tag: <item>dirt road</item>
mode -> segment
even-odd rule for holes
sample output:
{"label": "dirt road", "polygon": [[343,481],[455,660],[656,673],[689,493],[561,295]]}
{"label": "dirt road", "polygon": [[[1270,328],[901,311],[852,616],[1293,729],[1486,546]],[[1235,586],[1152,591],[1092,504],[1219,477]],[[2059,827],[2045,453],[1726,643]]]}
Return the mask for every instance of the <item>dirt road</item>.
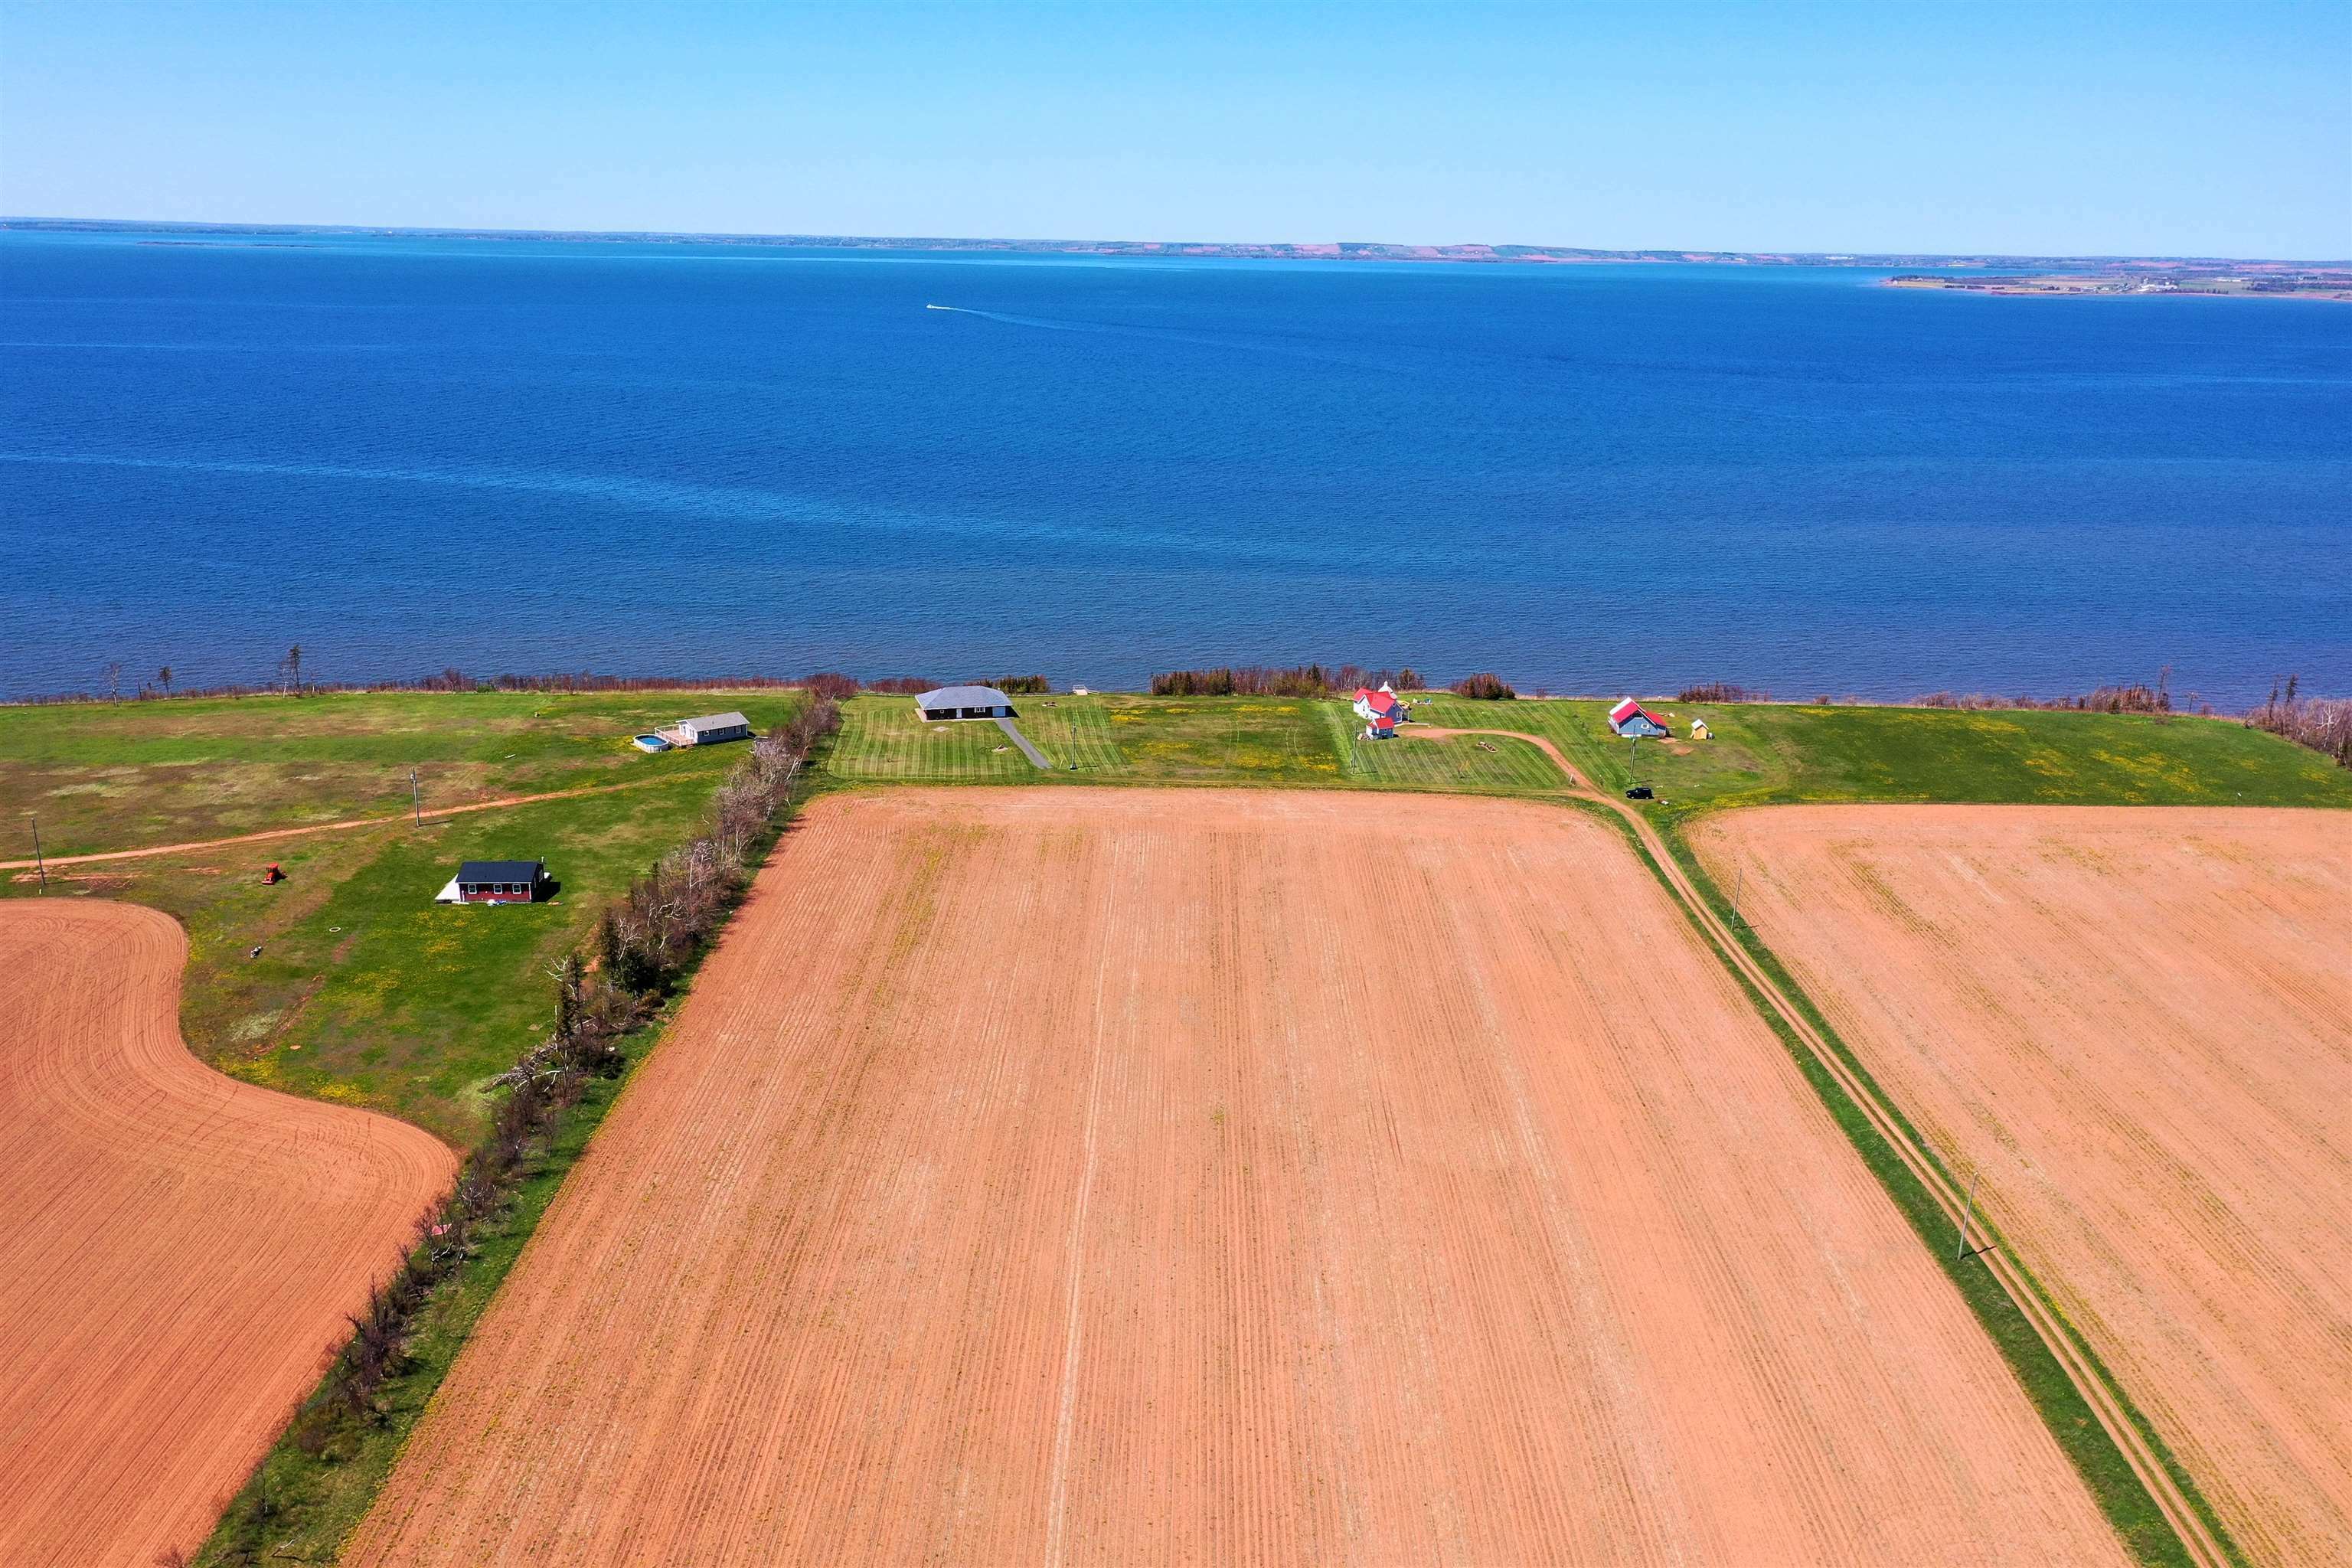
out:
{"label": "dirt road", "polygon": [[[1957,1184],[1919,1142],[1879,1091],[1848,1068],[1777,980],[1743,949],[1734,931],[1703,898],[1673,856],[1659,831],[1639,810],[1614,797],[1591,792],[1552,742],[1522,734],[1541,747],[1569,776],[1570,792],[1596,799],[1627,824],[1678,900],[1706,931],[1726,963],[1731,964],[1830,1074],[1958,1227],[1963,1224],[1968,1201]],[[1983,1252],[1983,1264],[2045,1344],[2200,1568],[2227,1568],[2228,1559],[2220,1542],[2117,1396],[2117,1388],[2042,1299],[2021,1268],[2001,1249]],[[1425,734],[1517,733],[1514,731],[1429,730]]]}
{"label": "dirt road", "polygon": [[1710,820],[1696,837],[1711,866],[1744,864],[1747,912],[1871,1069],[1949,1161],[1983,1171],[1982,1204],[2140,1405],[2258,1562],[2314,1564],[2352,1563],[2352,816],[2336,812],[1879,806],[1764,808]]}
{"label": "dirt road", "polygon": [[[509,796],[429,810],[373,817],[351,818],[273,829],[221,838],[184,842],[111,851],[47,857],[45,863],[50,868],[205,850],[317,834],[398,825],[418,820],[428,822],[458,816],[548,801],[649,787],[677,782],[673,776],[529,795]],[[29,871],[44,862],[29,859],[0,860],[0,870]]]}
{"label": "dirt road", "polygon": [[1457,798],[1080,789],[902,791],[821,801],[778,852],[673,1028],[583,1159],[427,1415],[346,1560],[358,1564],[1020,1563],[2118,1563],[2122,1549],[1985,1336],[1745,999],[1610,829],[1559,807]]}
{"label": "dirt road", "polygon": [[324,1352],[398,1254],[414,1221],[454,1174],[450,1152],[425,1131],[372,1113],[295,1099],[235,1082],[193,1059],[177,1035],[177,1004],[185,939],[170,918],[145,908],[86,900],[0,900],[0,1562],[14,1567],[148,1564],[164,1549],[194,1550],[321,1371]]}

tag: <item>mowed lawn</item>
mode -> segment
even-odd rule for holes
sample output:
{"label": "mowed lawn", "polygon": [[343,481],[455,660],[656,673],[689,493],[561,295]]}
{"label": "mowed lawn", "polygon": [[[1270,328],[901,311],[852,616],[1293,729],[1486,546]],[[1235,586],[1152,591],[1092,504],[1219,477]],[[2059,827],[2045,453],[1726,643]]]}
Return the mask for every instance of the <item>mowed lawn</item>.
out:
{"label": "mowed lawn", "polygon": [[725,747],[647,754],[631,745],[630,736],[696,713],[738,709],[762,730],[791,713],[798,693],[762,689],[579,694],[376,692],[0,707],[0,860],[31,857],[30,816],[37,815],[47,853],[70,855],[223,837],[277,827],[407,811],[414,767],[426,807],[579,787],[724,772]]}
{"label": "mowed lawn", "polygon": [[925,722],[916,716],[911,698],[865,695],[845,705],[844,729],[827,767],[844,779],[923,782],[1192,782],[1326,784],[1340,782],[1341,761],[1323,710],[1332,705],[1303,699],[1164,699],[1109,694],[1016,697],[1019,728],[1055,765],[1047,772],[1034,768],[992,722]]}
{"label": "mowed lawn", "polygon": [[1559,772],[1535,748],[1520,743],[1419,736],[1381,742],[1358,740],[1360,722],[1344,701],[1272,697],[1164,698],[1098,693],[1082,698],[1060,695],[1016,699],[1021,730],[1055,764],[1050,772],[1034,769],[992,722],[926,723],[916,717],[910,699],[863,696],[847,704],[844,731],[829,766],[836,776],[849,780],[934,783],[1121,783],[1424,789],[1481,793],[1538,793],[1560,788]]}
{"label": "mowed lawn", "polygon": [[[189,820],[174,815],[206,775],[250,785],[255,765],[155,760],[236,750],[262,721],[278,721],[310,756],[298,773],[270,763],[268,788],[236,795],[230,833],[353,815],[350,780],[385,770],[386,747],[432,746],[450,770],[501,747],[496,795],[625,780],[642,786],[426,821],[421,830],[404,823],[52,870],[48,896],[102,896],[148,904],[178,917],[190,934],[181,1025],[192,1052],[246,1081],[401,1115],[461,1148],[476,1141],[488,1113],[487,1083],[525,1052],[552,1014],[551,965],[589,939],[602,906],[656,859],[698,831],[719,782],[745,748],[722,746],[648,756],[625,746],[635,720],[740,706],[760,729],[787,715],[798,693],[713,694],[697,691],[562,699],[499,694],[391,694],[0,710],[12,724],[33,713],[46,725],[47,754],[102,759],[40,766],[103,777],[109,798],[162,843],[202,838],[225,823],[218,803],[195,802]],[[560,888],[551,903],[490,908],[435,905],[433,897],[464,858],[544,858]],[[37,896],[39,884],[28,871],[0,879],[0,895]],[[136,732],[138,719],[165,723],[174,733],[152,742]],[[288,880],[264,887],[260,868],[279,862]],[[405,767],[392,808],[406,804]],[[604,762],[615,735],[625,751]]]}

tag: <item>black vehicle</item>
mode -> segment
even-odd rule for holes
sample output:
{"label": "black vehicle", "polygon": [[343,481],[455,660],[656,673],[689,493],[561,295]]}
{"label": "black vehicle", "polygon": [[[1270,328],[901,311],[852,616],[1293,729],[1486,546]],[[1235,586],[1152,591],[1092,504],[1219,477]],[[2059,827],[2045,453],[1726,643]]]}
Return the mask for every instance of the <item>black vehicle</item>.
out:
{"label": "black vehicle", "polygon": [[1625,791],[1626,798],[1635,800],[1648,800],[1655,798],[1652,787],[1644,784],[1635,784]]}

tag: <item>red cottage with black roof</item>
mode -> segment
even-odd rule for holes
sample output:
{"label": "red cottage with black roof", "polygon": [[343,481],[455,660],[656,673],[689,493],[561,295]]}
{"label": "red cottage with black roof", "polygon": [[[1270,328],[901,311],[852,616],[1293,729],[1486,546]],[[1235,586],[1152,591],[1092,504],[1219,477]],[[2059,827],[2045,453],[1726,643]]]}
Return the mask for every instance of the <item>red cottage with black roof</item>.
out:
{"label": "red cottage with black roof", "polygon": [[529,903],[538,901],[544,894],[548,883],[542,860],[466,861],[436,900],[440,902],[490,903]]}

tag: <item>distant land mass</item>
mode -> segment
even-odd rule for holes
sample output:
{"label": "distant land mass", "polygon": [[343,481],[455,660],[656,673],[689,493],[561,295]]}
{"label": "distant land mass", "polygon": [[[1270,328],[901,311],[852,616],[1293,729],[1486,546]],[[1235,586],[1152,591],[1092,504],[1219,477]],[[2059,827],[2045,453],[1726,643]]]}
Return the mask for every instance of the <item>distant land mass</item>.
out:
{"label": "distant land mass", "polygon": [[1944,289],[2013,296],[2189,294],[2231,297],[2285,297],[2343,301],[2352,300],[2352,269],[2272,263],[2142,262],[2104,264],[2066,271],[1899,275],[1886,280],[1893,287]]}
{"label": "distant land mass", "polygon": [[[286,243],[324,237],[427,238],[571,243],[709,244],[806,248],[1163,258],[1529,265],[1656,263],[1741,266],[1848,267],[1871,269],[1993,268],[2015,276],[1948,283],[1936,279],[1901,279],[1904,285],[1956,286],[1996,292],[2133,292],[2127,284],[2149,279],[2176,279],[2185,292],[2310,293],[2312,279],[2324,279],[2315,291],[2352,290],[2352,263],[2227,258],[2053,257],[1982,254],[1759,251],[1663,248],[1617,249],[1504,243],[1422,245],[1372,241],[1251,243],[1179,240],[1059,239],[645,231],[599,231],[163,222],[0,216],[0,229],[134,233],[196,237],[243,244]],[[2232,289],[2188,284],[2189,279],[2261,280],[2264,286]],[[2112,287],[2021,287],[2062,278]],[[195,237],[157,243],[206,243]]]}

